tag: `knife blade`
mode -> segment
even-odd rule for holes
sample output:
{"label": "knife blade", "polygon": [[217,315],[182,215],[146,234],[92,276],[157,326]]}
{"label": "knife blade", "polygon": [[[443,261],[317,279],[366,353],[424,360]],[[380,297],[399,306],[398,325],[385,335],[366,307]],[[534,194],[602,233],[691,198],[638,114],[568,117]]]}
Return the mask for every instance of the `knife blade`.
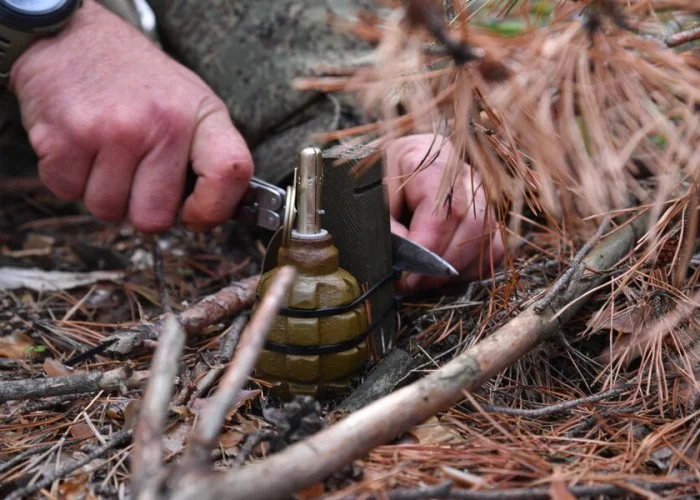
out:
{"label": "knife blade", "polygon": [[[393,233],[391,235],[393,264],[396,269],[411,272],[428,276],[443,277],[457,276],[459,274],[454,267],[438,255],[422,246]],[[278,228],[268,244],[262,265],[262,272],[264,273],[276,267],[277,253],[281,245],[282,237],[282,230]]]}
{"label": "knife blade", "polygon": [[459,274],[457,270],[443,258],[433,252],[418,244],[393,233],[391,234],[392,244],[392,251],[394,267],[401,270],[429,276],[440,277],[453,277]]}

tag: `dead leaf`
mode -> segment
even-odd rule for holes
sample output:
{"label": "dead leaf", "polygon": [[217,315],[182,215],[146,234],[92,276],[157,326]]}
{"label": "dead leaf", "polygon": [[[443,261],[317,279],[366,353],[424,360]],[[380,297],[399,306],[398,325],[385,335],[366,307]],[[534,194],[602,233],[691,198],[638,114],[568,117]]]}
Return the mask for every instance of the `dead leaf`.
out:
{"label": "dead leaf", "polygon": [[63,499],[69,500],[78,499],[91,500],[97,497],[89,492],[89,482],[84,475],[82,477],[74,478],[70,478],[60,483],[58,487],[58,496]]}
{"label": "dead leaf", "polygon": [[170,406],[170,411],[176,414],[181,420],[185,420],[189,417],[190,413],[190,411],[187,407],[181,406]]}
{"label": "dead leaf", "polygon": [[99,281],[119,281],[123,279],[125,273],[117,272],[99,272],[77,273],[57,271],[47,271],[36,268],[31,269],[10,267],[1,267],[0,272],[0,290],[12,290],[20,288],[27,288],[39,292],[65,290],[93,284]]}
{"label": "dead leaf", "polygon": [[11,334],[0,338],[0,357],[3,357],[13,359],[21,359],[29,356],[31,348],[35,345],[32,339],[27,335],[18,331],[16,331]]}
{"label": "dead leaf", "polygon": [[240,418],[241,422],[238,427],[245,435],[249,435],[254,433],[260,430],[262,426],[261,422],[256,418],[243,417],[241,414]]}
{"label": "dead leaf", "polygon": [[124,415],[124,423],[123,428],[128,429],[133,428],[136,424],[138,419],[139,413],[141,406],[141,400],[133,400],[128,403],[125,408],[123,413]]}
{"label": "dead leaf", "polygon": [[75,369],[64,365],[58,361],[54,359],[48,359],[44,360],[43,367],[44,371],[48,377],[54,377],[69,376],[84,373],[84,371]]}
{"label": "dead leaf", "polygon": [[171,427],[169,429],[166,433],[163,440],[163,448],[170,454],[177,454],[182,450],[191,430],[191,425],[178,421]]}
{"label": "dead leaf", "polygon": [[445,443],[453,440],[459,438],[459,434],[450,426],[446,425],[440,421],[437,417],[433,416],[421,425],[415,427],[408,432],[416,440],[416,444],[436,444]]}
{"label": "dead leaf", "polygon": [[231,419],[235,414],[239,408],[248,402],[256,398],[260,395],[261,391],[258,389],[254,390],[243,390],[239,393],[237,401],[227,414],[227,419]]}
{"label": "dead leaf", "polygon": [[70,427],[70,432],[73,438],[80,439],[87,439],[95,436],[94,435],[89,425],[83,422],[80,422],[75,424]]}
{"label": "dead leaf", "polygon": [[55,238],[51,237],[47,235],[43,235],[35,233],[30,233],[27,237],[24,243],[23,248],[26,250],[41,250],[50,251],[53,246],[55,242]]}
{"label": "dead leaf", "polygon": [[224,433],[219,437],[219,445],[226,450],[232,448],[236,446],[243,441],[247,437],[244,433],[236,430],[232,430]]}

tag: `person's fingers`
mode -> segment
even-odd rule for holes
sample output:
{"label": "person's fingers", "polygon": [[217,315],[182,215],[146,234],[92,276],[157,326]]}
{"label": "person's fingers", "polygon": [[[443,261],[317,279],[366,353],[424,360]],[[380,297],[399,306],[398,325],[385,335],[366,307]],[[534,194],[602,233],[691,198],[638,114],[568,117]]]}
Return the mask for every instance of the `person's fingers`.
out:
{"label": "person's fingers", "polygon": [[128,210],[129,219],[136,229],[148,233],[160,232],[169,228],[174,222],[181,203],[182,191],[184,186],[189,145],[183,138],[189,137],[191,133],[187,119],[178,119],[174,116],[169,117],[164,115],[157,122],[152,124],[153,135],[161,138],[142,158],[134,173]]}
{"label": "person's fingers", "polygon": [[198,121],[192,145],[191,154],[193,168],[198,177],[192,194],[186,199],[182,214],[182,220],[186,228],[195,231],[203,231],[223,222],[232,216],[237,205],[248,187],[253,171],[253,163],[252,156],[243,138],[233,125],[227,109],[222,103],[216,102],[201,110],[201,117]]}
{"label": "person's fingers", "polygon": [[393,141],[386,147],[384,165],[385,169],[384,176],[384,183],[389,203],[390,213],[391,217],[399,218],[404,208],[404,191],[402,187],[403,181],[401,167],[403,149],[400,143]]}
{"label": "person's fingers", "polygon": [[503,240],[501,231],[494,227],[490,233],[485,235],[490,237],[481,249],[481,258],[474,259],[465,270],[462,277],[467,280],[483,279],[491,275],[492,267],[500,262],[503,258],[505,254],[505,245]]}
{"label": "person's fingers", "polygon": [[[385,183],[387,187],[389,198],[390,212],[393,217],[400,217],[406,203],[412,206],[416,206],[423,201],[423,195],[430,192],[435,196],[438,191],[441,175],[436,173],[437,169],[444,168],[451,151],[449,143],[444,145],[442,139],[431,134],[420,134],[400,138],[389,142],[385,147]],[[420,188],[416,189],[416,184],[420,184]],[[417,198],[414,193],[419,193]]]}
{"label": "person's fingers", "polygon": [[392,216],[390,218],[390,228],[391,232],[399,236],[406,238],[408,237],[409,231],[407,227],[399,222]]}
{"label": "person's fingers", "polygon": [[[448,262],[460,273],[460,279],[465,279],[467,271],[479,269],[479,262],[481,257],[486,258],[487,256],[481,253],[488,250],[489,241],[492,237],[490,228],[484,225],[484,211],[481,209],[481,214],[477,214],[476,219],[471,211],[461,221],[455,231],[442,256]],[[447,279],[416,275],[410,275],[405,282],[408,289],[427,288],[433,288],[446,283]]]}
{"label": "person's fingers", "polygon": [[30,141],[38,159],[38,171],[40,180],[58,198],[65,201],[75,201],[82,197],[93,160],[93,152],[87,149],[72,147],[69,141],[63,140],[61,136],[55,133],[52,134],[48,127],[36,126],[30,133]]}
{"label": "person's fingers", "polygon": [[120,220],[125,216],[129,202],[132,182],[136,168],[140,161],[139,156],[131,148],[115,144],[106,147],[98,153],[91,169],[85,190],[84,199],[85,205],[89,212],[99,219],[108,220]]}
{"label": "person's fingers", "polygon": [[436,209],[434,202],[431,200],[426,200],[418,206],[413,215],[410,222],[408,235],[408,239],[418,244],[439,255],[443,255],[454,233],[460,222],[460,218],[458,214],[447,215],[447,211],[443,208]]}

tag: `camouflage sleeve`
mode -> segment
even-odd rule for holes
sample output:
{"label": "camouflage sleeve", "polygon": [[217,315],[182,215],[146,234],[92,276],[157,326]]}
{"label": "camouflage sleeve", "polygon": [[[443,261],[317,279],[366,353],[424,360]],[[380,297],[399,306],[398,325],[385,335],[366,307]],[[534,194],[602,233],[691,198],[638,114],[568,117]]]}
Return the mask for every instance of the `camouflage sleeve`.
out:
{"label": "camouflage sleeve", "polygon": [[236,124],[244,135],[253,151],[257,175],[271,182],[279,182],[293,169],[296,149],[310,142],[311,134],[343,125],[343,119],[353,116],[336,101],[317,93],[294,91],[290,85],[295,77],[311,75],[321,67],[343,65],[367,54],[369,46],[335,30],[328,22],[329,12],[346,17],[359,10],[372,10],[374,2],[369,0],[201,0],[196,2],[180,0],[149,0],[158,20],[163,45],[176,57],[200,75],[226,103]]}

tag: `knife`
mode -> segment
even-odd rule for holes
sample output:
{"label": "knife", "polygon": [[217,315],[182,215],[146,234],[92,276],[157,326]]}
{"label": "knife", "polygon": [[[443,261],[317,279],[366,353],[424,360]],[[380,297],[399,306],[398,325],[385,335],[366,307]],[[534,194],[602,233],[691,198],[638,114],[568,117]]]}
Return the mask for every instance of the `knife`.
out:
{"label": "knife", "polygon": [[[262,267],[262,273],[266,272],[275,266],[277,251],[281,245],[282,237],[282,229],[287,193],[279,187],[253,177],[233,218],[246,225],[258,227],[275,232],[268,246]],[[391,233],[393,265],[395,269],[428,276],[443,277],[451,277],[459,275],[456,269],[440,256],[420,245],[398,235]]]}

